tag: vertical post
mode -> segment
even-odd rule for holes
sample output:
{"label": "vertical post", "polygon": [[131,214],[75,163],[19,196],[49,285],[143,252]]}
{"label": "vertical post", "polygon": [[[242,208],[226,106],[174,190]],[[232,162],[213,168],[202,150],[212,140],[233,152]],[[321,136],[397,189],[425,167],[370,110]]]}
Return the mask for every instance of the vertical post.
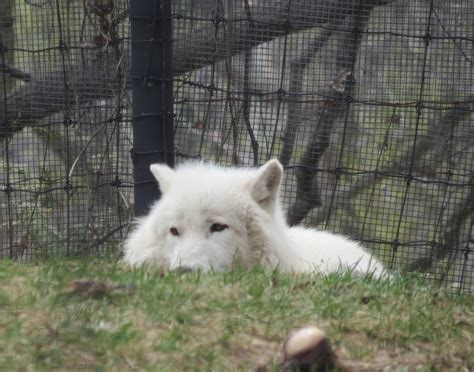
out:
{"label": "vertical post", "polygon": [[172,65],[172,29],[171,0],[130,0],[131,39],[131,59],[132,103],[133,147],[132,153],[134,184],[134,210],[136,217],[146,213],[151,203],[160,196],[156,182],[148,169],[151,163],[166,163],[170,166],[174,166]]}

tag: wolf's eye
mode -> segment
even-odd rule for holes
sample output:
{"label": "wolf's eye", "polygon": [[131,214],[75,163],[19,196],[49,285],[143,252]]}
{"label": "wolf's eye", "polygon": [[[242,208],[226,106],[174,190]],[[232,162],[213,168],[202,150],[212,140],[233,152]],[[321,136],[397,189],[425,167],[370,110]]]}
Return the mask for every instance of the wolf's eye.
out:
{"label": "wolf's eye", "polygon": [[214,223],[211,227],[210,229],[211,233],[218,232],[225,230],[227,227],[228,229],[228,225],[224,224]]}
{"label": "wolf's eye", "polygon": [[171,227],[170,229],[170,233],[174,236],[179,236],[179,232],[177,228],[175,227]]}

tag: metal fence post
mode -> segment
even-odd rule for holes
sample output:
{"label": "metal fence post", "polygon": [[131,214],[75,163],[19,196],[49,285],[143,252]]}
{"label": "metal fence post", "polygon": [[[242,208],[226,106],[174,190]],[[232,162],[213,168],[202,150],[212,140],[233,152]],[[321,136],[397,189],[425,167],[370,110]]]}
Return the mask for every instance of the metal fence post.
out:
{"label": "metal fence post", "polygon": [[151,203],[160,196],[159,189],[149,170],[150,164],[159,162],[174,166],[172,65],[172,29],[171,0],[130,0],[131,41],[131,76],[133,101],[132,105],[133,141],[132,155],[134,171],[134,210],[136,217],[146,213]]}

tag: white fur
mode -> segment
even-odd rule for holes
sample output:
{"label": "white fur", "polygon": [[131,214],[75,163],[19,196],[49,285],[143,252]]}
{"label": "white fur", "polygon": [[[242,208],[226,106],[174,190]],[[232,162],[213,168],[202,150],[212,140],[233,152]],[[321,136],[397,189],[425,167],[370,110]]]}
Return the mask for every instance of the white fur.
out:
{"label": "white fur", "polygon": [[[225,168],[201,163],[188,163],[174,170],[164,165],[155,164],[150,167],[162,190],[162,198],[153,205],[149,214],[138,220],[137,226],[125,242],[125,261],[132,265],[148,264],[171,269],[177,268],[226,270],[239,263],[249,267],[259,263],[271,268],[278,267],[283,270],[293,272],[307,272],[314,271],[329,272],[348,267],[356,272],[372,272],[379,276],[383,271],[383,265],[369,254],[357,243],[339,235],[302,227],[290,227],[286,224],[278,198],[283,170],[278,160],[271,160],[258,169]],[[229,226],[223,230],[211,232],[211,226],[216,223]],[[172,235],[170,228],[176,228],[180,236]]]}

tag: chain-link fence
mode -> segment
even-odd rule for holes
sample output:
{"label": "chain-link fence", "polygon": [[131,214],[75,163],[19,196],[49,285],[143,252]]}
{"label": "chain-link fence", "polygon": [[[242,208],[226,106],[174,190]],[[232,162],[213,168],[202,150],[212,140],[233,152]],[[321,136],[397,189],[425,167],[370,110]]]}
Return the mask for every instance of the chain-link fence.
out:
{"label": "chain-link fence", "polygon": [[[287,169],[282,196],[290,224],[303,223],[350,236],[360,241],[389,266],[425,272],[431,277],[465,290],[474,288],[474,124],[473,54],[474,48],[474,3],[469,0],[450,1],[432,0],[403,1],[377,0],[251,0],[233,1],[211,0],[177,0],[172,2],[172,60],[174,115],[174,151],[177,163],[189,158],[199,158],[229,165],[253,166],[277,156]],[[0,236],[3,256],[27,258],[62,253],[116,250],[132,214],[131,129],[130,101],[127,80],[130,45],[126,2],[113,0],[57,1],[26,1],[0,0],[1,125],[2,167],[1,182],[3,186]],[[171,35],[160,35],[161,42],[171,39]],[[169,2],[155,1],[157,8]]]}

